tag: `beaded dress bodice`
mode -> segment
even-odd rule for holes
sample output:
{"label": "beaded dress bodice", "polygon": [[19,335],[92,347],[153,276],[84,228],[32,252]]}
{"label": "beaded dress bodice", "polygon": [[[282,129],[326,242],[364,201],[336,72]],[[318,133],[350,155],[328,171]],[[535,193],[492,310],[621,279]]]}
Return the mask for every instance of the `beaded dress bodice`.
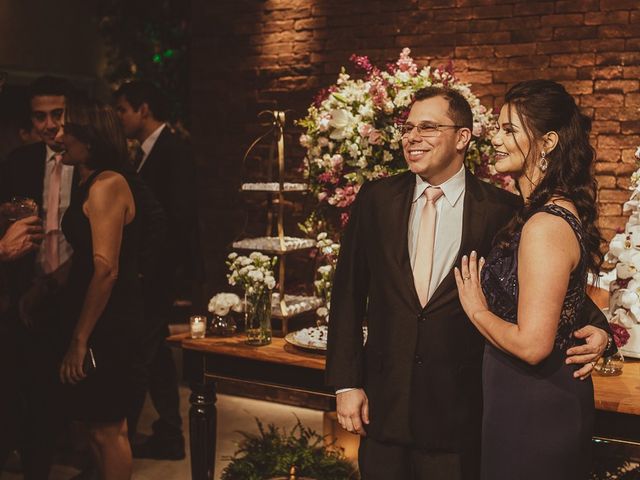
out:
{"label": "beaded dress bodice", "polygon": [[[482,288],[491,311],[501,318],[512,323],[517,323],[517,312],[519,287],[518,282],[518,252],[521,235],[521,229],[514,236],[509,245],[502,247],[496,247],[491,251],[481,272],[481,278]],[[580,245],[581,253],[579,264],[570,275],[569,284],[562,308],[554,345],[558,348],[563,350],[576,344],[573,332],[583,326],[584,322],[581,314],[586,296],[587,268],[586,261],[587,255],[583,240],[583,229],[577,218],[568,210],[558,205],[546,205],[532,212],[530,216],[539,212],[546,212],[560,217],[567,221],[574,231]],[[553,272],[549,272],[551,280]]]}

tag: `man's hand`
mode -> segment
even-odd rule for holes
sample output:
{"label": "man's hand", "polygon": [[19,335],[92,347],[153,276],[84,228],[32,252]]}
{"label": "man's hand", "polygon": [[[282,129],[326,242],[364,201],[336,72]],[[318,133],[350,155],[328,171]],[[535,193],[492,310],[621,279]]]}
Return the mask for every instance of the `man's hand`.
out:
{"label": "man's hand", "polygon": [[336,403],[337,417],[340,424],[344,429],[352,433],[356,433],[362,436],[366,436],[366,432],[363,424],[369,424],[369,409],[367,396],[363,389],[359,388],[337,394]]}
{"label": "man's hand", "polygon": [[44,237],[40,219],[36,216],[31,216],[15,221],[7,230],[2,238],[0,238],[0,261],[6,261],[14,260],[37,248]]}
{"label": "man's hand", "polygon": [[582,364],[583,366],[574,373],[574,377],[583,380],[591,374],[596,363],[600,358],[604,352],[608,341],[608,335],[606,331],[592,325],[587,325],[574,332],[574,337],[587,340],[585,344],[573,347],[568,349],[566,363],[569,364]]}

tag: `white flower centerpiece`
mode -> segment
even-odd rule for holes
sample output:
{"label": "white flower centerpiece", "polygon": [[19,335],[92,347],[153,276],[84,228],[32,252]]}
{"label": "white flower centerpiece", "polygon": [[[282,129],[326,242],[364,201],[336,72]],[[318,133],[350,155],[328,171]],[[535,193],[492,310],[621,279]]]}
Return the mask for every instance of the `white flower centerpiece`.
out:
{"label": "white flower centerpiece", "polygon": [[239,313],[243,311],[243,306],[237,294],[223,292],[215,295],[211,298],[208,305],[208,309],[213,315],[213,319],[209,330],[211,334],[215,335],[226,336],[236,334],[237,326],[235,320],[229,316],[230,310]]}
{"label": "white flower centerpiece", "polygon": [[268,256],[258,252],[253,252],[248,256],[241,256],[233,251],[228,257],[227,263],[230,272],[227,276],[230,286],[240,286],[244,291],[245,297],[245,315],[247,343],[253,345],[265,345],[271,343],[272,332],[271,325],[271,292],[276,284],[274,273],[274,268],[277,258]]}
{"label": "white flower centerpiece", "polygon": [[424,67],[420,69],[411,57],[409,48],[405,48],[396,62],[384,70],[372,65],[367,57],[354,55],[350,58],[364,74],[363,78],[353,78],[343,68],[335,84],[320,92],[308,110],[308,115],[297,123],[306,129],[299,142],[307,151],[305,159],[305,171],[312,192],[319,202],[319,206],[305,224],[306,233],[317,232],[321,222],[328,222],[339,229],[346,224],[349,209],[363,182],[392,175],[406,170],[406,163],[403,157],[399,127],[405,121],[414,93],[427,86],[447,86],[459,90],[470,103],[474,115],[473,136],[466,158],[467,167],[481,178],[506,188],[513,188],[513,181],[510,177],[498,174],[492,165],[493,151],[490,139],[496,127],[496,116],[484,107],[472,92],[469,84],[461,82],[453,75],[451,66],[442,68]]}
{"label": "white flower centerpiece", "polygon": [[[619,349],[623,354],[633,357],[640,358],[640,168],[632,174],[629,188],[632,192],[630,199],[624,204],[623,211],[631,214],[623,231],[615,235],[611,241],[609,250],[604,258],[611,263],[615,263],[615,269],[611,273],[609,308],[610,320],[613,325],[626,329],[629,335],[628,341]],[[640,146],[635,153],[636,157],[640,162]]]}

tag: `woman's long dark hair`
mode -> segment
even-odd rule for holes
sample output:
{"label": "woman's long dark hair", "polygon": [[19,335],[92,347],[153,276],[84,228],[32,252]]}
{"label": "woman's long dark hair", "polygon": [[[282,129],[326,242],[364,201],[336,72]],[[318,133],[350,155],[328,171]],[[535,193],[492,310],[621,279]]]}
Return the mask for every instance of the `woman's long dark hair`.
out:
{"label": "woman's long dark hair", "polygon": [[88,146],[90,153],[88,164],[90,168],[98,170],[112,170],[120,172],[131,172],[132,168],[127,147],[126,139],[120,121],[115,112],[111,107],[96,100],[79,95],[69,97],[66,101],[64,130]]}
{"label": "woman's long dark hair", "polygon": [[[596,201],[597,186],[593,173],[593,166],[595,159],[595,152],[589,142],[589,134],[591,130],[591,119],[580,112],[573,98],[561,84],[548,80],[532,80],[519,83],[512,87],[505,96],[505,103],[513,106],[529,139],[530,146],[534,146],[534,139],[538,139],[548,132],[555,131],[558,135],[558,143],[554,149],[547,154],[548,166],[546,173],[538,185],[534,189],[524,207],[496,237],[497,243],[504,245],[520,229],[531,214],[553,198],[563,198],[572,202],[575,206],[584,231],[583,239],[587,253],[587,269],[597,275],[603,258],[600,246],[603,239],[596,225],[598,215]],[[538,153],[532,147],[526,154],[525,171],[530,164],[538,161]]]}

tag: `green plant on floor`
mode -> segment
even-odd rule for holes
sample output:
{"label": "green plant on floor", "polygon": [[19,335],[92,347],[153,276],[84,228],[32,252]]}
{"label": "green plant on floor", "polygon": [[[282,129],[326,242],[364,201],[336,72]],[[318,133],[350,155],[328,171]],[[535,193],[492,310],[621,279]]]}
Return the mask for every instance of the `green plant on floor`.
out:
{"label": "green plant on floor", "polygon": [[[636,480],[640,479],[640,466],[636,460],[637,456],[637,447],[630,447],[627,445],[598,439],[593,441],[592,448],[593,460],[591,473],[588,480]],[[630,461],[632,457],[635,461]]]}
{"label": "green plant on floor", "polygon": [[298,477],[309,477],[315,480],[355,480],[359,478],[356,468],[345,458],[342,450],[333,443],[325,445],[325,439],[314,431],[306,427],[298,420],[296,425],[289,431],[279,428],[272,424],[265,427],[261,421],[256,418],[259,432],[255,434],[246,432],[239,432],[243,437],[231,462],[222,473],[221,480],[263,480],[279,476],[288,476],[291,466],[295,466]]}

